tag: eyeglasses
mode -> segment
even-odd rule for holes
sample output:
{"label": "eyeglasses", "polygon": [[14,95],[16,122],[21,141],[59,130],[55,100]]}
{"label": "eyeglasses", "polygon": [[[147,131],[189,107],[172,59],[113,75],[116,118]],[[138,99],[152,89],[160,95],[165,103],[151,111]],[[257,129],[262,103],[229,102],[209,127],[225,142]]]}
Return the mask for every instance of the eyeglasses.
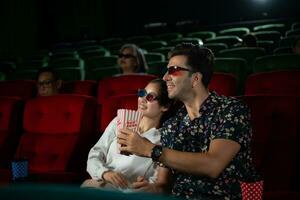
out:
{"label": "eyeglasses", "polygon": [[137,94],[139,98],[140,97],[145,97],[145,98],[148,102],[152,102],[159,99],[158,97],[153,94],[149,93],[146,93],[148,92],[144,89],[139,89]]}
{"label": "eyeglasses", "polygon": [[130,58],[135,58],[135,56],[131,54],[127,54],[119,53],[118,56],[120,58],[124,57],[125,59]]}
{"label": "eyeglasses", "polygon": [[46,86],[44,87],[49,87],[51,83],[55,82],[57,80],[44,80],[46,81],[41,81],[37,82],[37,86],[39,87]]}
{"label": "eyeglasses", "polygon": [[171,66],[167,68],[167,71],[169,75],[171,75],[179,71],[187,71],[191,72],[191,70],[186,68],[184,68],[177,66]]}

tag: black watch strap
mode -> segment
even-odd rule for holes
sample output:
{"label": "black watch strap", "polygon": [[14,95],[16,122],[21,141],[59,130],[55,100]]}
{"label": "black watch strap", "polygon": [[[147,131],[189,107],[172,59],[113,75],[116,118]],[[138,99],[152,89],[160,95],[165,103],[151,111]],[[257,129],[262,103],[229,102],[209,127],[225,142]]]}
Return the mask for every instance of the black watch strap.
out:
{"label": "black watch strap", "polygon": [[156,145],[152,148],[151,157],[153,161],[158,161],[160,157],[161,156],[163,151],[163,147],[159,145]]}

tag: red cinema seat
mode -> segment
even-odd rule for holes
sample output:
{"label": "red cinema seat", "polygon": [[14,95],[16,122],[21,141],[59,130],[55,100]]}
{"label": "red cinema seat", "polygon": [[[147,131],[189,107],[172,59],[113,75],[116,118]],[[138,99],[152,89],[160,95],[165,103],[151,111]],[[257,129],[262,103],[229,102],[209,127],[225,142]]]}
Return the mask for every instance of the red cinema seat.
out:
{"label": "red cinema seat", "polygon": [[296,186],[295,181],[298,181],[296,177],[297,172],[296,169],[299,147],[300,119],[300,97],[294,96],[278,96],[256,95],[244,96],[242,97],[248,105],[251,111],[251,118],[253,130],[252,145],[252,152],[255,166],[256,166],[263,178],[266,191],[283,190],[293,190]]}
{"label": "red cinema seat", "polygon": [[100,130],[103,132],[113,118],[117,116],[117,110],[120,109],[126,109],[137,110],[138,96],[135,94],[131,94],[127,95],[123,95],[115,96],[108,98],[106,102],[103,105],[102,110],[104,114],[101,119],[101,127],[103,127],[103,130]]}
{"label": "red cinema seat", "polygon": [[112,77],[107,78],[100,81],[99,81],[97,93],[97,97],[98,107],[97,115],[98,129],[102,132],[104,131],[106,127],[103,127],[102,124],[106,124],[101,122],[103,120],[100,118],[105,117],[107,110],[106,108],[104,109],[106,102],[110,97],[114,96],[130,94],[136,94],[138,89],[140,88],[144,88],[150,81],[158,77],[154,75],[144,74],[133,74],[129,75],[123,75]]}
{"label": "red cinema seat", "polygon": [[33,97],[36,96],[36,82],[32,80],[13,80],[11,81],[1,81],[0,84],[0,96],[15,96],[20,97],[25,100]]}
{"label": "red cinema seat", "polygon": [[30,100],[26,103],[24,113],[24,124],[23,122],[24,133],[21,138],[16,157],[24,157],[29,159],[29,173],[32,181],[59,182],[71,182],[82,181],[81,175],[85,173],[87,155],[89,150],[94,142],[93,137],[95,125],[96,102],[95,98],[81,95],[55,95],[57,96],[40,97]]}
{"label": "red cinema seat", "polygon": [[101,104],[109,97],[118,95],[131,94],[136,94],[138,89],[140,88],[144,88],[149,82],[157,77],[153,75],[145,74],[133,74],[129,75],[123,75],[112,77],[110,77],[100,81],[98,86],[97,97],[98,103]]}
{"label": "red cinema seat", "polygon": [[237,86],[238,82],[236,77],[234,75],[227,73],[214,73],[212,77],[211,81],[209,85],[209,89],[217,92],[218,94],[228,96],[235,96],[237,92]]}
{"label": "red cinema seat", "polygon": [[75,81],[63,81],[62,86],[60,89],[60,93],[63,94],[75,94],[92,96],[96,97],[96,91],[97,83],[96,81],[88,80],[77,80]]}
{"label": "red cinema seat", "polygon": [[300,93],[300,71],[295,71],[292,70],[288,71],[279,71],[265,72],[253,74],[248,77],[246,81],[246,85],[245,92],[246,95],[257,94],[263,94],[286,95],[299,95]]}
{"label": "red cinema seat", "polygon": [[0,168],[10,169],[10,161],[12,160],[18,145],[21,134],[23,109],[24,107],[24,103],[22,99],[18,97],[8,97],[0,96]]}

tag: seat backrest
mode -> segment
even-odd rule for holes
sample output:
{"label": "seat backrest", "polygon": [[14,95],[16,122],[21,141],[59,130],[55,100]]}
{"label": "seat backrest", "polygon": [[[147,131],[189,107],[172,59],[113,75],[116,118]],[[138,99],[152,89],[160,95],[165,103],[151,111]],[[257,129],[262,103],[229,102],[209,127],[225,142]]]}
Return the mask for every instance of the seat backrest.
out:
{"label": "seat backrest", "polygon": [[20,139],[21,131],[23,110],[24,106],[24,102],[21,98],[17,97],[10,97],[0,96],[0,168],[10,168],[10,162],[13,158],[15,152]]}
{"label": "seat backrest", "polygon": [[296,69],[300,69],[300,55],[292,54],[284,54],[280,55],[274,55],[264,56],[256,59],[256,60],[253,66],[253,71],[254,73],[258,72],[262,72],[280,70],[285,70]]}
{"label": "seat backrest", "polygon": [[105,100],[106,99],[112,96],[128,94],[136,94],[136,93],[139,88],[143,88],[152,80],[156,78],[156,76],[147,74],[132,74],[130,75],[123,75],[111,77],[101,80],[98,85],[97,96],[97,100],[99,104],[102,104]]}
{"label": "seat backrest", "polygon": [[76,94],[83,95],[92,96],[96,97],[96,92],[97,82],[92,80],[79,80],[75,81],[63,81],[60,89],[60,93],[63,94]]}
{"label": "seat backrest", "polygon": [[119,109],[127,109],[136,110],[137,108],[137,106],[138,98],[136,94],[131,94],[127,95],[123,95],[115,96],[108,98],[102,106],[101,128],[101,132],[103,132],[113,118],[116,117],[118,108]]}
{"label": "seat backrest", "polygon": [[208,87],[211,90],[213,90],[217,92],[218,94],[228,96],[235,96],[237,91],[237,79],[234,75],[227,73],[214,73],[210,83]]}
{"label": "seat backrest", "polygon": [[0,84],[0,96],[15,96],[20,97],[26,100],[27,99],[34,97],[36,94],[36,82],[32,80],[15,80],[11,81],[1,81]]}
{"label": "seat backrest", "polygon": [[88,152],[93,142],[95,130],[95,124],[96,102],[95,98],[81,95],[56,95],[54,96],[40,97],[28,100],[25,106],[23,127],[24,129],[24,133],[21,138],[16,157],[26,157],[29,161],[29,170],[32,172],[68,171],[75,171],[84,170]]}
{"label": "seat backrest", "polygon": [[299,147],[300,113],[300,97],[294,96],[279,96],[257,95],[247,96],[242,97],[248,105],[251,111],[251,121],[253,129],[252,144],[252,152],[255,165],[264,179],[265,190],[291,190],[295,187],[296,171],[296,166],[298,155]]}
{"label": "seat backrest", "polygon": [[247,95],[258,94],[263,94],[286,95],[300,95],[300,70],[291,70],[289,71],[280,71],[264,72],[253,74],[247,77],[245,88],[245,94]]}

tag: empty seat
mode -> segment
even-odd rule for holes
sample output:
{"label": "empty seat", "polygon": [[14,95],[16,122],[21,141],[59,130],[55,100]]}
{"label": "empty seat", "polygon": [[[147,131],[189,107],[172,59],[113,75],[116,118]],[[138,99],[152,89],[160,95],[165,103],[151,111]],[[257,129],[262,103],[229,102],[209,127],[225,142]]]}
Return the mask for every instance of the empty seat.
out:
{"label": "empty seat", "polygon": [[222,50],[228,49],[228,45],[223,43],[207,43],[203,45],[203,46],[212,50],[212,51],[215,55],[217,54]]}
{"label": "empty seat", "polygon": [[263,94],[286,95],[300,95],[300,71],[294,71],[290,70],[292,71],[280,71],[264,72],[253,74],[248,76],[246,83],[245,89],[245,93],[246,95],[255,94]]}
{"label": "empty seat", "polygon": [[167,42],[166,41],[158,40],[152,40],[154,41],[150,41],[142,43],[139,46],[140,48],[145,49],[148,51],[150,51],[154,49],[160,48],[166,46],[167,46]]}
{"label": "empty seat", "polygon": [[300,69],[300,56],[295,54],[282,54],[280,55],[274,55],[264,56],[256,59],[256,60],[253,66],[253,73],[270,71],[279,70],[289,70]]}
{"label": "empty seat", "polygon": [[234,75],[226,73],[214,73],[211,81],[208,87],[209,89],[217,92],[218,94],[228,96],[235,96],[237,91],[237,79]]}
{"label": "empty seat", "polygon": [[0,96],[0,168],[10,169],[10,163],[13,159],[16,150],[18,145],[21,134],[22,121],[23,109],[24,103],[22,99],[18,97],[10,97]]}
{"label": "empty seat", "polygon": [[274,55],[285,54],[292,54],[293,52],[293,51],[292,47],[280,47],[275,49],[274,49],[273,53]]}
{"label": "empty seat", "polygon": [[280,42],[281,36],[280,32],[276,31],[260,31],[259,32],[255,32],[251,33],[254,34],[257,38],[259,40],[269,40],[273,41],[275,46],[278,46],[279,42]]}
{"label": "empty seat", "polygon": [[253,28],[253,31],[277,31],[281,33],[283,35],[285,32],[287,28],[285,25],[286,24],[279,23],[281,24],[270,24],[258,25]]}
{"label": "empty seat", "polygon": [[280,39],[280,41],[279,46],[282,47],[293,47],[293,45],[296,39],[296,36],[291,36],[287,37],[284,37]]}
{"label": "empty seat", "polygon": [[20,97],[25,100],[34,97],[36,94],[36,82],[32,80],[14,80],[12,81],[1,81],[0,84],[0,96],[13,96]]}
{"label": "empty seat", "polygon": [[154,62],[148,63],[148,68],[147,72],[148,74],[152,74],[162,78],[166,72],[167,68],[166,65],[167,67],[168,62],[166,61],[162,62]]}
{"label": "empty seat", "polygon": [[153,52],[149,53],[151,52],[144,54],[145,58],[147,63],[154,62],[162,62],[166,60],[164,54],[160,53],[155,53]]}
{"label": "empty seat", "polygon": [[241,38],[245,35],[249,33],[250,33],[250,32],[249,28],[245,27],[237,27],[233,28],[229,28],[225,29],[219,31],[219,35],[233,35],[237,36]]}
{"label": "empty seat", "polygon": [[204,41],[207,39],[213,38],[216,37],[216,33],[212,31],[199,31],[197,32],[192,32],[187,34],[187,37],[199,38]]}
{"label": "empty seat", "polygon": [[256,47],[240,47],[238,48],[228,49],[220,51],[217,55],[217,57],[228,57],[241,58],[246,60],[247,62],[247,69],[246,71],[248,74],[252,72],[252,70],[253,64],[256,58],[266,55],[266,53],[265,49]]}
{"label": "empty seat", "polygon": [[29,169],[30,179],[33,181],[51,182],[55,181],[57,183],[61,181],[71,183],[79,182],[85,178],[81,176],[85,171],[87,154],[95,139],[95,122],[96,102],[95,98],[79,95],[56,95],[54,96],[40,97],[28,100],[25,106],[23,127],[24,131],[19,144],[16,156],[21,157],[26,157],[29,161]]}
{"label": "empty seat", "polygon": [[214,38],[206,39],[204,43],[206,44],[209,43],[222,43],[226,44],[229,48],[233,47],[234,45],[242,42],[242,39],[236,36],[217,36]]}
{"label": "empty seat", "polygon": [[264,181],[265,191],[283,190],[293,190],[296,186],[295,182],[296,180],[296,165],[299,149],[299,134],[300,126],[299,122],[300,118],[300,96],[280,96],[258,95],[254,95],[252,96],[246,96],[242,97],[248,105],[251,111],[251,121],[253,129],[252,144],[252,151],[254,163],[260,174],[261,174]]}
{"label": "empty seat", "polygon": [[79,80],[75,81],[63,81],[59,92],[62,94],[75,94],[92,96],[96,96],[96,92],[97,82],[95,81],[90,80],[86,80],[80,81],[82,80]]}
{"label": "empty seat", "polygon": [[184,36],[180,33],[175,33],[176,32],[172,33],[165,33],[159,34],[154,36],[153,39],[158,40],[162,40],[168,42],[175,39],[179,39],[183,37]]}

